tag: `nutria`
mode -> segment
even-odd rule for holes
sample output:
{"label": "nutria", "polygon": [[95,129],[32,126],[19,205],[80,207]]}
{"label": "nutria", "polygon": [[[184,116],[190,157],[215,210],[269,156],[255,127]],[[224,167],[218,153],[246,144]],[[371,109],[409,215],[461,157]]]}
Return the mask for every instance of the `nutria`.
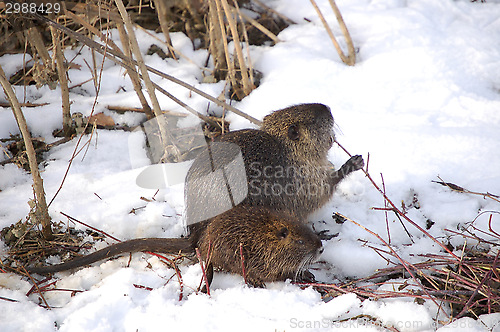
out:
{"label": "nutria", "polygon": [[334,121],[329,107],[322,104],[300,104],[276,111],[264,117],[260,130],[248,129],[226,133],[210,144],[194,161],[186,177],[185,194],[187,224],[193,229],[195,223],[210,218],[231,208],[240,203],[251,206],[264,206],[276,211],[290,213],[304,221],[309,214],[321,207],[331,198],[335,187],[343,178],[353,171],[361,169],[364,165],[363,158],[359,155],[351,157],[339,170],[335,171],[333,166],[327,159],[327,154],[333,143],[333,127]]}
{"label": "nutria", "polygon": [[189,237],[172,239],[154,238],[133,239],[115,244],[91,254],[58,265],[27,268],[31,273],[46,274],[73,269],[124,253],[140,251],[151,251],[167,253],[178,253],[193,254],[198,247],[202,258],[207,260],[207,266],[242,275],[242,254],[245,270],[245,274],[247,283],[254,286],[262,286],[266,282],[287,280],[287,278],[296,279],[307,269],[309,265],[322,252],[322,244],[318,237],[307,227],[294,217],[284,214],[279,214],[264,208],[238,206],[210,220],[203,222],[205,227],[200,227],[198,232],[192,232]]}

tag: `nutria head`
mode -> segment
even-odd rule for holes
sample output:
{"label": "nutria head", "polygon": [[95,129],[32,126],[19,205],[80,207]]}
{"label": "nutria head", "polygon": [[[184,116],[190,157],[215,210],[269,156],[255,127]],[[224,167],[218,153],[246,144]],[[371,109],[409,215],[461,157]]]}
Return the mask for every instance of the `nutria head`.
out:
{"label": "nutria head", "polygon": [[242,256],[244,261],[245,273],[248,283],[255,286],[262,286],[264,282],[273,281],[283,281],[289,278],[295,279],[301,275],[322,251],[322,245],[320,239],[303,223],[291,216],[274,212],[263,208],[244,206],[238,206],[212,219],[198,243],[203,257],[210,257],[209,261],[215,266],[226,271],[243,275],[242,268]]}
{"label": "nutria head", "polygon": [[311,159],[311,158],[320,159],[326,158],[327,153],[333,143],[333,129],[334,121],[329,107],[322,104],[315,103],[311,104],[300,104],[276,111],[264,117],[261,129],[266,132],[278,138],[288,146],[293,151],[295,156]]}

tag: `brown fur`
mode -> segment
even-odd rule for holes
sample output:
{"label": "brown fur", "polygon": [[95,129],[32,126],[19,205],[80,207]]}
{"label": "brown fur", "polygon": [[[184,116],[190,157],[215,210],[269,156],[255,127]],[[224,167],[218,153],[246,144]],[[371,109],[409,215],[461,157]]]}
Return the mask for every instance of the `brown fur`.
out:
{"label": "brown fur", "polygon": [[242,268],[240,250],[241,242],[247,281],[250,285],[261,286],[266,282],[285,280],[289,278],[294,279],[307,269],[308,265],[315,259],[322,250],[321,241],[310,229],[296,219],[286,215],[280,215],[263,208],[251,208],[244,206],[239,206],[210,220],[187,238],[171,239],[152,238],[136,239],[126,241],[115,244],[91,254],[58,265],[27,268],[31,273],[46,274],[73,269],[101,260],[125,253],[139,251],[153,251],[167,253],[178,253],[193,254],[195,248],[199,248],[201,255],[204,259],[208,257],[207,264],[225,271],[242,275]]}
{"label": "brown fur", "polygon": [[[260,130],[249,129],[231,132],[222,136],[204,152],[199,155],[191,167],[186,178],[185,192],[187,225],[190,225],[213,216],[206,214],[211,212],[215,215],[234,206],[228,199],[228,187],[224,183],[207,180],[207,176],[218,170],[224,170],[232,191],[232,196],[237,197],[243,193],[244,200],[240,204],[251,206],[262,206],[277,211],[290,213],[303,221],[311,213],[324,205],[332,196],[335,186],[348,174],[363,167],[364,163],[361,156],[355,156],[348,160],[339,170],[335,171],[332,164],[327,160],[327,154],[333,143],[333,118],[328,107],[321,104],[302,104],[276,111],[265,117]],[[227,147],[232,144],[240,149],[244,165],[241,170],[231,166],[237,152]],[[246,198],[243,189],[249,189]]]}

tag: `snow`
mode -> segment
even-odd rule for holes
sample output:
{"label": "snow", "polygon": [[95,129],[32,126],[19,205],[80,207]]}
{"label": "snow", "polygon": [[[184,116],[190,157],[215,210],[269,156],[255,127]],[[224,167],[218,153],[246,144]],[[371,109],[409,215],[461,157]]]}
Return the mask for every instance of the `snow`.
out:
{"label": "snow", "polygon": [[[264,73],[260,86],[235,106],[259,119],[276,109],[298,103],[320,102],[330,106],[338,129],[337,138],[352,154],[370,155],[369,171],[380,186],[382,172],[387,194],[398,206],[402,200],[409,207],[415,194],[421,209],[408,208],[408,216],[425,229],[427,219],[435,222],[429,234],[441,239],[450,235],[444,231],[474,220],[482,211],[499,211],[499,203],[477,196],[456,193],[430,181],[440,178],[474,191],[500,194],[500,59],[500,1],[472,2],[464,0],[337,0],[358,52],[356,67],[344,66],[308,0],[271,0],[267,4],[299,23],[280,32],[278,45],[249,48],[254,67]],[[410,299],[362,300],[349,293],[326,302],[311,288],[302,289],[287,282],[271,283],[264,289],[248,288],[240,276],[216,273],[210,296],[194,292],[202,277],[199,265],[182,264],[183,298],[174,271],[149,254],[135,253],[129,265],[127,256],[77,271],[58,273],[57,288],[84,292],[51,291],[44,294],[52,310],[42,309],[38,295],[25,296],[32,286],[30,281],[8,273],[0,273],[0,297],[17,300],[13,303],[0,299],[0,331],[154,331],[165,329],[217,331],[232,330],[380,331],[380,326],[394,326],[400,331],[500,331],[500,313],[481,316],[479,321],[468,318],[447,322],[446,307],[439,312],[430,300],[421,306]],[[183,234],[183,184],[175,184],[159,191],[137,187],[136,178],[147,166],[146,151],[138,133],[99,130],[93,137],[85,136],[77,150],[90,139],[90,144],[75,158],[62,189],[49,208],[53,221],[66,221],[60,211],[124,240],[140,237],[178,237]],[[331,215],[338,211],[388,240],[385,212],[371,209],[384,206],[383,198],[359,171],[340,185],[331,202],[309,218],[315,229],[327,229],[338,237],[323,242],[325,250],[314,272],[320,281],[330,283],[373,274],[376,269],[387,267],[387,262],[367,246],[383,248],[381,241],[352,223],[336,224]],[[171,40],[188,58],[162,60],[156,55],[144,56],[146,63],[218,97],[225,83],[201,84],[206,50],[193,51],[189,38],[176,32]],[[2,228],[23,219],[29,212],[28,201],[33,196],[30,175],[10,164],[0,167],[0,224]],[[134,114],[119,115],[105,109],[105,105],[141,106],[123,69],[106,59],[95,113],[103,111],[119,124],[138,125],[145,117]],[[61,123],[60,89],[16,87],[18,99],[50,105],[23,109],[33,136],[43,136],[48,143],[56,140],[51,134]],[[390,242],[401,257],[414,262],[422,259],[417,254],[438,253],[441,248],[410,224],[406,225],[414,244],[394,216],[389,214]],[[75,140],[50,150],[42,174],[48,199],[53,199],[77,144]],[[172,83],[153,75],[152,80],[200,112],[207,111],[207,101]],[[72,111],[89,115],[96,95],[92,81],[71,92]],[[92,64],[90,51],[84,48],[74,61],[83,68],[68,71],[72,86],[91,78],[84,60]],[[10,109],[0,109],[0,138],[19,133]],[[3,55],[0,64],[9,76],[22,66],[22,55]],[[345,44],[327,0],[317,1],[341,44]],[[137,32],[143,54],[161,34]],[[232,130],[253,127],[247,120],[229,113]],[[339,167],[348,157],[336,146],[330,152],[329,159]],[[162,108],[183,112],[176,104],[158,94]],[[475,223],[481,229],[487,229],[489,214],[480,214]],[[451,243],[459,247],[464,240],[452,237]],[[75,57],[77,50],[66,50],[68,59]],[[351,318],[373,316],[377,322]],[[493,228],[500,222],[498,214],[493,214]],[[210,105],[209,112],[221,113],[220,108]],[[112,39],[120,46],[116,31],[111,32]],[[0,242],[0,256],[7,250]],[[140,197],[155,199],[147,202]]]}

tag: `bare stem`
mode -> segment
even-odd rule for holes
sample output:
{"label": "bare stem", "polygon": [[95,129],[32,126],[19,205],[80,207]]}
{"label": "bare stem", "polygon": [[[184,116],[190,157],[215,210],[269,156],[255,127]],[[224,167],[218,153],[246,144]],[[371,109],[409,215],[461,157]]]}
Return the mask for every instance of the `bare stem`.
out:
{"label": "bare stem", "polygon": [[35,214],[38,218],[38,222],[42,225],[42,231],[43,237],[47,240],[53,239],[53,234],[51,228],[51,219],[48,212],[48,207],[46,201],[43,183],[38,167],[35,150],[33,146],[30,133],[25,119],[14,91],[7,78],[1,66],[0,67],[0,82],[12,108],[16,120],[22,135],[26,149],[29,164],[33,180],[33,187],[35,194],[36,201],[35,208]]}
{"label": "bare stem", "polygon": [[344,63],[352,67],[355,63],[355,54],[354,49],[351,38],[348,32],[342,17],[338,8],[333,0],[330,0],[330,3],[340,25],[346,39],[348,46],[348,50],[349,54],[346,56],[337,41],[331,29],[322,13],[317,4],[315,0],[310,0],[310,1],[317,13],[329,36],[339,56]]}
{"label": "bare stem", "polygon": [[63,132],[66,137],[70,137],[71,126],[72,122],[70,110],[70,104],[68,82],[65,64],[65,59],[62,50],[62,41],[60,37],[61,33],[51,26],[50,28],[54,49],[53,47],[56,62],[56,66],[61,90],[62,106],[62,116]]}
{"label": "bare stem", "polygon": [[[384,198],[392,207],[395,212],[406,220],[414,226],[420,231],[427,236],[442,248],[453,257],[458,260],[459,258],[446,246],[431,235],[424,229],[415,222],[408,217],[400,210],[396,206],[389,198],[380,188],[375,182],[368,172],[364,169],[362,170],[375,188],[381,193]],[[340,143],[336,141],[337,145],[345,152],[350,156],[351,155]]]}
{"label": "bare stem", "polygon": [[199,261],[200,266],[202,271],[202,273],[206,288],[206,292],[210,297],[210,291],[209,284],[206,272],[206,267],[204,263],[198,248],[195,248],[196,254]]}

